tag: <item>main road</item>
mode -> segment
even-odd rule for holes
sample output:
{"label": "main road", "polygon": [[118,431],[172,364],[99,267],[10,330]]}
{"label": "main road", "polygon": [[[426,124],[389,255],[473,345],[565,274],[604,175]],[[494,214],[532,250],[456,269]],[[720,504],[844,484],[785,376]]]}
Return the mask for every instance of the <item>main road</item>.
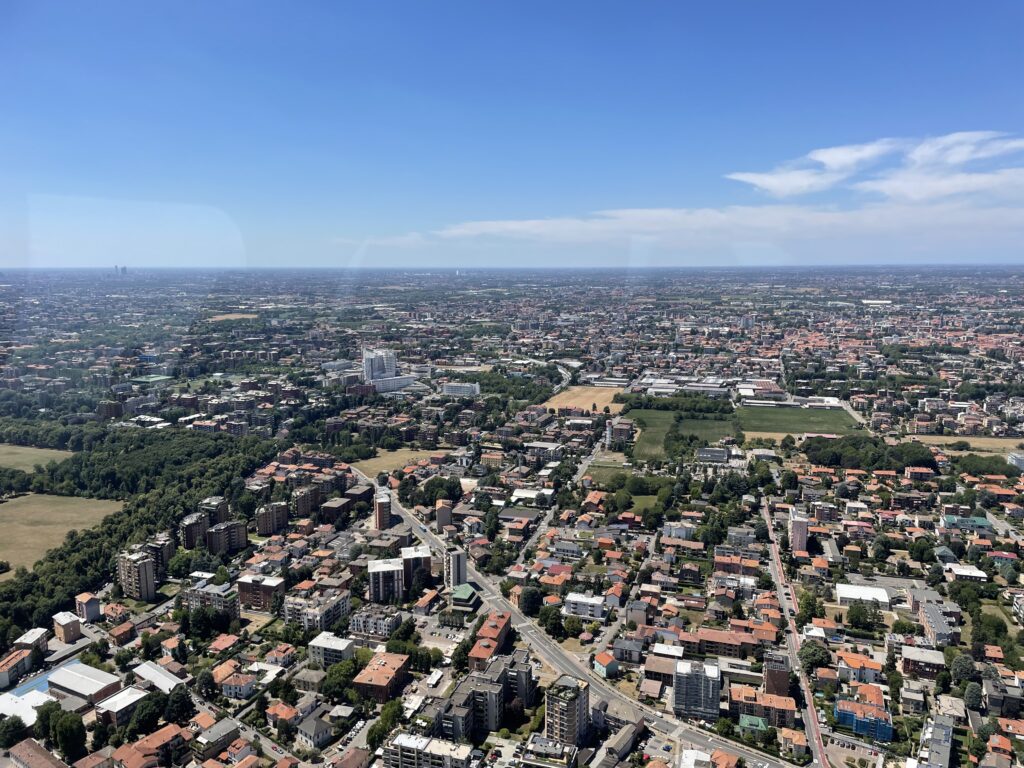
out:
{"label": "main road", "polygon": [[[478,571],[471,563],[467,563],[467,573],[485,603],[495,609],[510,613],[514,627],[536,656],[556,672],[585,680],[590,684],[592,699],[596,696],[609,701],[616,700],[624,705],[640,710],[649,728],[681,743],[684,747],[710,752],[719,749],[742,757],[749,766],[764,766],[768,768],[780,768],[784,763],[770,756],[721,737],[683,721],[639,701],[610,685],[579,658],[568,652],[507,600],[493,580]],[[447,545],[408,510],[393,495],[391,507],[411,528],[418,538],[433,549],[444,552]],[[376,487],[375,480],[354,469],[368,483]]]}
{"label": "main road", "polygon": [[793,615],[798,611],[798,607],[790,596],[790,587],[782,564],[777,541],[772,522],[766,507],[762,507],[762,515],[768,527],[770,539],[769,570],[775,584],[787,629],[785,645],[791,668],[798,676],[804,696],[805,704],[803,715],[805,728],[811,737],[812,752],[823,768],[830,768],[825,752],[816,710],[813,705],[813,693],[808,679],[799,662],[800,638]]}

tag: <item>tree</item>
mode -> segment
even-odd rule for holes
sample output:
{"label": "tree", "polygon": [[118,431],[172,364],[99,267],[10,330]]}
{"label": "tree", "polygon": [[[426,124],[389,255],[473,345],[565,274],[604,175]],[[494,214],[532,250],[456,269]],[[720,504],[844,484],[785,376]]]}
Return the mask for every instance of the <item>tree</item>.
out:
{"label": "tree", "polygon": [[159,705],[154,696],[150,694],[139,703],[129,722],[126,733],[132,738],[152,732],[156,727],[164,710]]}
{"label": "tree", "polygon": [[71,712],[65,712],[51,720],[52,741],[57,747],[66,762],[73,762],[79,760],[87,754],[86,745],[86,731],[81,716]]}
{"label": "tree", "polygon": [[519,607],[523,614],[532,617],[537,615],[541,608],[543,599],[543,593],[540,589],[530,586],[523,589],[520,595]]}
{"label": "tree", "polygon": [[583,632],[583,625],[581,619],[576,616],[568,616],[563,623],[563,627],[565,632],[568,637],[577,637]]}
{"label": "tree", "polygon": [[815,641],[807,641],[800,649],[798,653],[798,658],[805,672],[809,674],[814,670],[828,665],[831,660],[831,655],[827,648]]}
{"label": "tree", "polygon": [[867,606],[860,601],[856,601],[849,607],[846,618],[846,622],[851,626],[857,629],[868,630],[872,628],[872,624]]}
{"label": "tree", "polygon": [[52,743],[51,738],[51,722],[57,718],[63,711],[60,706],[55,700],[44,704],[36,710],[36,722],[34,726],[34,733],[37,740],[47,743]]}
{"label": "tree", "polygon": [[965,687],[963,700],[967,708],[976,711],[980,710],[982,702],[982,687],[976,682],[971,682]]}
{"label": "tree", "polygon": [[951,688],[951,676],[947,670],[942,670],[936,677],[936,692],[940,694],[948,693]]}
{"label": "tree", "polygon": [[959,683],[973,679],[975,675],[975,665],[973,660],[968,654],[961,654],[954,658],[950,667],[950,671],[952,678],[955,683]]}
{"label": "tree", "polygon": [[714,728],[715,732],[720,736],[725,737],[730,737],[734,732],[734,724],[729,718],[719,718],[716,722]]}
{"label": "tree", "polygon": [[92,731],[91,747],[94,752],[108,745],[111,735],[111,730],[108,725],[101,721],[96,721]]}
{"label": "tree", "polygon": [[164,713],[164,719],[169,723],[183,723],[189,719],[194,715],[196,710],[191,696],[185,685],[178,685],[170,693]]}
{"label": "tree", "polygon": [[20,717],[14,715],[7,718],[0,722],[0,748],[8,749],[28,737],[29,733],[28,728]]}
{"label": "tree", "polygon": [[200,694],[206,698],[210,698],[216,694],[217,690],[215,682],[212,674],[208,669],[204,669],[196,676],[196,687]]}

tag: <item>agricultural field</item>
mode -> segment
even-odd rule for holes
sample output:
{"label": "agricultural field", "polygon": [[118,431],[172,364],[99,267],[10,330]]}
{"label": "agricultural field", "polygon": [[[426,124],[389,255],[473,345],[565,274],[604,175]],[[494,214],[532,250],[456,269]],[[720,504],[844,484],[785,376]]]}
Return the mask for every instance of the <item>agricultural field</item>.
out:
{"label": "agricultural field", "polygon": [[598,411],[603,412],[604,407],[608,407],[611,413],[618,413],[622,410],[623,404],[613,402],[614,396],[624,390],[620,388],[577,386],[573,386],[560,391],[542,404],[545,408],[575,407],[591,411],[595,404]]}
{"label": "agricultural field", "polygon": [[369,477],[374,478],[381,472],[390,472],[417,462],[422,459],[428,459],[441,451],[437,450],[424,450],[404,448],[393,451],[380,451],[375,457],[350,464]]}
{"label": "agricultural field", "polygon": [[795,437],[805,433],[823,433],[848,434],[854,431],[857,425],[853,418],[843,409],[828,410],[824,409],[753,407],[742,407],[737,409],[735,418],[744,433],[774,433],[781,437],[789,434]]}
{"label": "agricultural field", "polygon": [[0,467],[32,472],[36,464],[45,466],[51,461],[60,462],[72,456],[73,452],[52,449],[48,449],[6,444],[0,444]]}
{"label": "agricultural field", "polygon": [[219,322],[243,320],[253,320],[258,318],[258,315],[253,313],[247,313],[234,312],[215,315],[208,318],[208,322]]}
{"label": "agricultural field", "polygon": [[108,515],[118,511],[122,508],[122,502],[71,497],[34,494],[28,494],[0,504],[0,523],[5,531],[0,540],[0,560],[10,561],[12,570],[3,575],[0,579],[13,577],[14,569],[20,566],[31,568],[48,550],[60,544],[69,530],[82,530],[93,527]]}
{"label": "agricultural field", "polygon": [[[964,437],[948,435],[915,435],[912,440],[928,445],[948,446],[954,443],[961,442],[968,442],[971,448],[966,452],[988,452],[1002,454],[1007,454],[1011,452],[1021,450],[1017,447],[1023,442],[1021,438],[1008,438],[969,436]],[[959,451],[952,451],[952,453],[962,453]]]}

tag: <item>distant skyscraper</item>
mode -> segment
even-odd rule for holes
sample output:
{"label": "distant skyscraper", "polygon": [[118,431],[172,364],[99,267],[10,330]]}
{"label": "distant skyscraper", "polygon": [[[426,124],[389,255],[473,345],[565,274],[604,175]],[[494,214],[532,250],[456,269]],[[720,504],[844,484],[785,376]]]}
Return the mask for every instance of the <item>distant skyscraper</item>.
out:
{"label": "distant skyscraper", "polygon": [[379,350],[363,350],[363,370],[364,380],[369,383],[375,380],[396,377],[397,365],[394,351],[386,349]]}

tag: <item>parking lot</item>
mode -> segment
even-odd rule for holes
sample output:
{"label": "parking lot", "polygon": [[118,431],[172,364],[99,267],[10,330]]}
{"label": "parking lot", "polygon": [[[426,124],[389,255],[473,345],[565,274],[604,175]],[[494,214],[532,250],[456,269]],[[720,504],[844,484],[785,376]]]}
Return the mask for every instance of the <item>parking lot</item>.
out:
{"label": "parking lot", "polygon": [[457,629],[439,625],[436,614],[428,616],[416,616],[417,629],[421,636],[422,644],[426,647],[439,649],[449,658],[456,647],[466,636],[468,629]]}

